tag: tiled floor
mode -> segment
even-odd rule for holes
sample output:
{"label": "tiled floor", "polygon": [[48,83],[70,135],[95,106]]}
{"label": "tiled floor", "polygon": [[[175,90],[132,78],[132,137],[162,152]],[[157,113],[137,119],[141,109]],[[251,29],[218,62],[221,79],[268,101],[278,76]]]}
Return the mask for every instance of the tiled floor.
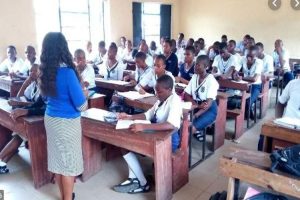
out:
{"label": "tiled floor", "polygon": [[[234,143],[230,141],[225,141],[225,145],[215,152],[216,153],[189,173],[190,182],[186,185],[174,195],[174,200],[208,200],[210,196],[216,192],[226,190],[227,188],[227,179],[220,174],[218,167],[218,159],[227,148],[234,145],[245,147],[251,149],[256,149],[261,126],[264,121],[274,116],[274,109],[269,109],[266,117],[258,122],[255,126],[250,129],[240,138],[239,143]],[[0,176],[0,190],[4,188],[5,194],[5,200],[54,200],[59,199],[59,192],[56,185],[50,184],[44,186],[38,190],[34,189],[30,169],[30,161],[28,151],[21,147],[19,154],[15,156],[8,165],[11,171],[10,174]],[[132,195],[115,193],[111,188],[113,185],[118,183],[128,176],[125,162],[121,158],[108,162],[104,163],[102,171],[83,184],[78,179],[75,186],[76,199],[81,200],[119,200],[123,199],[142,200],[149,200],[155,198],[154,192],[143,194]],[[151,168],[148,161],[147,163],[145,171],[149,173]],[[141,159],[147,161],[146,157]]]}

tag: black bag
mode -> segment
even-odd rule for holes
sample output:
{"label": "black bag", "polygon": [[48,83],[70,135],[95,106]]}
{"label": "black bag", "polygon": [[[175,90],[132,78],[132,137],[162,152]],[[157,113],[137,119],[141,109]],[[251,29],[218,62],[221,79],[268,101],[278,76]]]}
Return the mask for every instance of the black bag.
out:
{"label": "black bag", "polygon": [[221,192],[222,193],[218,192],[211,196],[209,200],[226,200],[227,196],[227,192],[225,191]]}
{"label": "black bag", "polygon": [[277,195],[269,193],[260,193],[258,194],[246,199],[247,200],[289,200],[285,197],[280,195]]}
{"label": "black bag", "polygon": [[270,169],[273,173],[276,168],[277,168],[283,171],[296,176],[299,177],[300,177],[300,145],[296,145],[281,150],[277,150],[273,152],[270,156],[272,163],[271,169]]}
{"label": "black bag", "polygon": [[227,103],[227,108],[230,110],[236,109],[240,109],[241,107],[241,97],[239,96],[234,95],[236,96],[229,97]]}

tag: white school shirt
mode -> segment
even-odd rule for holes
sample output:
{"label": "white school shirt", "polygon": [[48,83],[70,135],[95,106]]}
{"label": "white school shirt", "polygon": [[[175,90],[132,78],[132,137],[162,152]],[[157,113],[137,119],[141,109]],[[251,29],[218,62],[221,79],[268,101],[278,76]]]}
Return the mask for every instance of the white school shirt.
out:
{"label": "white school shirt", "polygon": [[24,92],[24,95],[28,100],[36,102],[38,98],[40,95],[40,91],[38,85],[36,81],[34,81],[28,86],[27,86]]}
{"label": "white school shirt", "polygon": [[[27,74],[31,69],[32,65],[30,61],[27,59],[26,58],[23,64],[22,69],[21,68],[20,73],[24,74],[28,75]],[[37,64],[40,65],[40,62],[38,58],[36,56],[36,58],[33,64]]]}
{"label": "white school shirt", "polygon": [[[153,68],[140,82],[139,85],[143,87],[147,86],[153,88],[155,88],[157,78],[157,74],[156,76],[155,72]],[[170,76],[173,80],[174,82],[174,86],[175,84],[175,79],[171,72],[170,72],[166,70],[165,69],[165,74]],[[175,87],[173,89],[175,92]]]}
{"label": "white school shirt", "polygon": [[138,91],[141,87],[139,83],[144,81],[143,79],[146,77],[147,79],[148,74],[152,72],[152,68],[148,66],[147,67],[145,70],[142,70],[138,68],[136,68],[135,73],[135,79],[138,83],[135,87],[135,91],[136,90]]}
{"label": "white school shirt", "polygon": [[188,86],[185,88],[184,92],[185,92],[193,97],[194,100],[199,101],[203,101],[209,99],[217,100],[216,99],[217,94],[219,87],[219,85],[215,78],[212,74],[208,74],[206,78],[201,82],[203,83],[198,84],[199,79],[199,75],[198,74],[194,74],[189,82]]}
{"label": "white school shirt", "polygon": [[210,49],[210,51],[208,53],[209,60],[213,61],[217,55],[213,49]]}
{"label": "white school shirt", "polygon": [[263,61],[261,59],[255,58],[255,62],[254,63],[251,67],[252,68],[248,69],[247,64],[247,58],[244,56],[242,59],[242,70],[244,74],[244,77],[254,77],[256,73],[257,74],[259,75],[257,79],[253,84],[260,84],[262,83],[261,79],[261,75],[263,72]]}
{"label": "white school shirt", "polygon": [[243,43],[243,41],[241,41],[237,44],[236,49],[236,50],[240,51],[240,54],[244,55],[245,47]]}
{"label": "white school shirt", "polygon": [[157,123],[162,123],[167,122],[171,124],[175,127],[179,129],[181,124],[181,119],[183,110],[181,104],[182,106],[181,100],[177,94],[174,93],[168,97],[163,103],[160,107],[159,104],[162,103],[158,100],[154,105],[154,106],[144,113],[147,120],[151,120],[156,116]]}
{"label": "white school shirt", "polygon": [[98,54],[94,57],[93,62],[95,65],[99,65],[100,63],[100,65],[104,63],[107,59],[107,53],[104,54],[106,55],[101,56],[100,53]]}
{"label": "white school shirt", "polygon": [[242,66],[242,56],[240,54],[236,53],[231,55],[234,56],[236,60],[236,65],[238,66],[235,66],[235,68],[238,72],[241,68]]}
{"label": "white school shirt", "polygon": [[123,52],[123,56],[122,59],[124,59],[128,61],[134,61],[134,59],[132,55],[133,51],[132,49],[129,53],[127,47]]}
{"label": "white school shirt", "polygon": [[24,63],[22,59],[18,57],[17,58],[16,60],[13,64],[10,59],[6,58],[0,65],[0,72],[7,72],[11,73],[12,72],[16,73],[21,71],[23,66],[23,62]]}
{"label": "white school shirt", "polygon": [[118,61],[110,68],[108,67],[108,63],[107,59],[104,63],[99,66],[99,74],[105,77],[104,78],[104,79],[109,80],[122,80],[123,78],[123,74],[124,70],[126,67],[127,66],[123,64],[123,62]]}
{"label": "white school shirt", "polygon": [[87,52],[85,53],[86,55],[86,60],[89,62],[94,62],[97,58],[98,54],[97,56],[97,52],[96,54],[93,50],[91,53]]}
{"label": "white school shirt", "polygon": [[92,65],[87,65],[86,67],[81,73],[82,80],[85,82],[88,82],[89,84],[88,89],[90,89],[96,87],[95,80],[95,73],[94,69]]}
{"label": "white school shirt", "polygon": [[263,63],[263,73],[266,74],[273,73],[274,71],[274,64],[273,57],[267,54],[264,54],[264,58],[262,59]]}
{"label": "white school shirt", "polygon": [[229,71],[229,70],[233,65],[235,68],[235,70],[239,71],[240,69],[235,56],[232,56],[230,53],[230,56],[227,61],[224,61],[221,56],[222,55],[218,55],[216,56],[212,65],[213,67],[217,67],[218,71],[217,73],[218,75],[225,74]]}
{"label": "white school shirt", "polygon": [[283,47],[282,53],[283,59],[285,62],[284,66],[281,66],[279,59],[279,56],[277,52],[275,50],[273,53],[274,65],[277,70],[277,68],[281,68],[285,71],[291,71],[289,64],[289,58],[290,60],[289,52],[285,49]]}
{"label": "white school shirt", "polygon": [[180,64],[184,63],[184,57],[185,59],[184,52],[185,52],[183,48],[181,48],[177,50],[176,55],[178,59],[178,63]]}
{"label": "white school shirt", "polygon": [[125,53],[126,48],[124,48],[120,46],[119,45],[117,55],[121,58],[123,58]]}
{"label": "white school shirt", "polygon": [[300,119],[300,79],[294,79],[289,82],[283,91],[283,92],[279,98],[279,102],[282,104],[288,103],[287,104],[283,117],[287,117]]}
{"label": "white school shirt", "polygon": [[147,52],[146,57],[145,63],[148,65],[146,66],[148,66],[152,68],[153,68],[154,62],[153,57],[149,54]]}

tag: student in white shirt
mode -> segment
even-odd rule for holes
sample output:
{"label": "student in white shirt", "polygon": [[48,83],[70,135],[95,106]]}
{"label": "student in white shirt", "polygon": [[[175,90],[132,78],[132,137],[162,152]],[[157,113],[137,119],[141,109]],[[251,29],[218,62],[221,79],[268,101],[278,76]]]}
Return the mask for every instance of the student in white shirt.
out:
{"label": "student in white shirt", "polygon": [[109,47],[107,54],[107,60],[104,61],[99,67],[99,74],[105,78],[103,79],[110,80],[123,80],[123,75],[124,69],[127,67],[124,64],[116,59],[118,49],[115,43],[111,43],[111,44]]}
{"label": "student in white shirt", "polygon": [[107,58],[107,51],[105,47],[106,46],[104,41],[100,41],[98,45],[98,53],[92,63],[97,66],[103,63]]}
{"label": "student in white shirt", "polygon": [[230,54],[235,57],[236,57],[236,61],[237,61],[236,67],[237,69],[241,69],[242,56],[238,53],[236,53],[236,42],[235,40],[231,40],[228,42],[228,46],[227,49]]}
{"label": "student in white shirt", "polygon": [[28,76],[29,74],[29,72],[33,64],[37,64],[39,65],[40,63],[38,58],[36,58],[36,52],[34,47],[29,45],[25,48],[25,54],[26,58],[23,65],[21,72],[23,75]]}
{"label": "student in white shirt", "polygon": [[238,43],[236,48],[236,52],[240,54],[242,56],[244,56],[244,52],[246,48],[248,41],[248,40],[252,37],[248,34],[244,36],[243,40]]}
{"label": "student in white shirt", "polygon": [[179,66],[179,73],[177,77],[175,79],[177,83],[181,83],[188,84],[192,77],[194,73],[195,59],[195,50],[193,46],[187,46],[185,50],[185,54],[184,63]]}
{"label": "student in white shirt", "polygon": [[19,74],[22,69],[24,63],[22,59],[18,57],[17,56],[17,52],[15,47],[13,46],[8,46],[7,49],[7,57],[0,65],[0,75],[3,74],[7,75],[8,74],[14,77],[18,74]]}
{"label": "student in white shirt", "polygon": [[244,54],[245,56],[248,55],[248,54],[250,47],[255,46],[256,42],[255,44],[255,39],[252,37],[251,37],[246,41],[248,41],[244,50]]}
{"label": "student in white shirt", "polygon": [[148,46],[145,41],[142,41],[140,44],[139,51],[145,53],[147,57],[146,58],[146,62],[149,67],[153,67],[153,58],[148,52]]}
{"label": "student in white shirt", "polygon": [[273,77],[274,73],[274,64],[273,57],[269,55],[264,53],[264,45],[260,42],[259,42],[256,44],[257,48],[257,57],[263,61],[263,75],[266,77]]}
{"label": "student in white shirt", "polygon": [[131,40],[126,40],[125,45],[126,48],[125,49],[123,52],[123,56],[122,58],[124,63],[132,63],[134,60],[133,55],[133,51],[132,44]]}
{"label": "student in white shirt", "polygon": [[226,79],[231,78],[233,73],[240,70],[239,65],[235,56],[232,55],[228,52],[227,45],[226,43],[221,43],[220,46],[220,54],[216,56],[212,65],[213,69],[213,75],[222,79]]}
{"label": "student in white shirt", "polygon": [[282,40],[279,39],[275,41],[275,49],[273,53],[274,64],[275,68],[275,75],[281,74],[283,77],[284,84],[287,85],[290,80],[294,79],[293,73],[291,71],[289,64],[289,60],[290,58],[288,50],[287,50],[283,47],[283,43]]}
{"label": "student in white shirt", "polygon": [[156,45],[155,41],[151,41],[150,46],[150,50],[149,50],[152,57],[156,56],[157,55],[161,54],[157,46]]}
{"label": "student in white shirt", "polygon": [[96,90],[95,75],[95,74],[94,70],[92,66],[87,64],[86,61],[85,52],[81,49],[77,49],[74,54],[74,60],[78,71],[81,76],[84,86],[89,90]]}
{"label": "student in white shirt", "polygon": [[227,35],[222,35],[221,38],[221,43],[227,43],[228,41]]}
{"label": "student in white shirt", "polygon": [[244,113],[249,113],[247,112],[250,108],[251,118],[253,118],[254,117],[252,107],[253,104],[257,99],[260,93],[262,80],[261,79],[261,75],[263,71],[263,64],[262,60],[261,60],[256,57],[257,51],[257,47],[255,46],[251,46],[253,47],[250,47],[247,55],[242,60],[242,71],[245,77],[241,77],[238,75],[235,76],[235,80],[241,80],[247,81],[252,83],[251,86],[251,94],[250,98],[246,102],[246,112]]}
{"label": "student in white shirt", "polygon": [[126,44],[125,46],[126,40],[127,39],[123,36],[121,37],[120,38],[120,44],[118,48],[118,57],[123,58],[125,49],[126,49]]}
{"label": "student in white shirt", "polygon": [[[124,113],[119,114],[118,117],[120,119],[135,120],[147,120],[151,121],[151,124],[134,124],[130,126],[130,130],[137,133],[143,134],[144,131],[155,131],[170,130],[174,130],[172,137],[172,150],[174,153],[179,146],[180,142],[178,131],[180,127],[182,114],[181,99],[173,92],[172,88],[174,87],[172,78],[168,75],[164,75],[157,79],[157,83],[155,87],[157,92],[156,95],[158,100],[153,107],[149,109],[146,113],[135,115],[128,115]],[[136,156],[133,152],[129,152],[123,156],[128,165],[129,175],[126,181],[115,186],[113,189],[118,192],[134,194],[134,193],[147,192],[150,190],[149,184],[145,177],[140,164]]]}
{"label": "student in white shirt", "polygon": [[156,55],[163,54],[163,44],[166,38],[163,36],[160,38],[160,43],[157,48],[158,54]]}
{"label": "student in white shirt", "polygon": [[194,60],[195,62],[197,58],[197,57],[201,55],[207,55],[207,53],[205,49],[204,50],[204,45],[205,45],[203,41],[201,39],[201,42],[198,40],[194,42],[195,55]]}
{"label": "student in white shirt", "polygon": [[186,43],[184,39],[184,34],[183,33],[179,33],[178,36],[178,40],[176,41],[176,45],[177,49],[183,48],[184,50],[186,46]]}
{"label": "student in white shirt", "polygon": [[207,56],[208,55],[211,62],[213,62],[215,57],[218,55],[219,55],[220,47],[220,42],[216,41],[215,43],[214,41],[214,44],[208,48],[207,52]]}
{"label": "student in white shirt", "polygon": [[195,68],[195,73],[189,83],[184,92],[184,100],[192,102],[193,105],[196,106],[195,112],[192,125],[193,123],[192,131],[197,140],[202,141],[203,139],[203,129],[215,121],[217,114],[217,107],[216,100],[217,92],[219,88],[219,84],[218,83],[212,74],[208,74],[206,71],[209,66],[209,59],[207,55],[202,55],[197,58]]}
{"label": "student in white shirt", "polygon": [[95,54],[92,48],[92,44],[91,41],[88,41],[86,47],[86,62],[89,64],[93,64],[97,56],[96,52]]}

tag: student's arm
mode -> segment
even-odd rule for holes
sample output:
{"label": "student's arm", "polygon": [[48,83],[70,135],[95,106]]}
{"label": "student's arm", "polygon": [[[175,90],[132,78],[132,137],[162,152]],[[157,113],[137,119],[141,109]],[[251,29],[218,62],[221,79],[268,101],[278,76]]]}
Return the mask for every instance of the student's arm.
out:
{"label": "student's arm", "polygon": [[180,72],[178,76],[179,77],[175,77],[175,82],[178,83],[183,83],[187,85],[189,82],[189,81],[180,76]]}
{"label": "student's arm", "polygon": [[250,82],[254,82],[257,81],[257,80],[259,76],[259,74],[255,74],[253,77],[243,77],[242,80]]}
{"label": "student's arm", "polygon": [[275,118],[281,118],[283,115],[285,106],[287,105],[285,104],[281,104],[279,101],[276,105],[275,110]]}
{"label": "student's arm", "polygon": [[284,66],[287,61],[284,59],[284,57],[283,53],[282,48],[280,48],[276,49],[276,50],[279,56],[279,60],[281,68],[283,69]]}
{"label": "student's arm", "polygon": [[194,118],[196,118],[202,115],[203,114],[211,107],[213,99],[212,101],[212,99],[208,99],[204,102],[203,102],[198,106],[199,110],[199,111],[194,114]]}
{"label": "student's arm", "polygon": [[184,101],[188,102],[192,102],[192,105],[197,105],[197,104],[194,100],[192,96],[193,95],[187,94],[189,93],[184,92]]}
{"label": "student's arm", "polygon": [[290,99],[290,92],[291,94],[290,88],[291,84],[290,84],[291,82],[290,81],[284,89],[281,95],[279,96],[277,106],[276,104],[275,112],[275,116],[276,118],[280,117],[279,118],[283,116],[284,110],[284,109],[286,105]]}
{"label": "student's arm", "polygon": [[25,96],[24,95],[24,93],[26,89],[32,82],[32,80],[30,76],[24,81],[24,82],[21,87],[17,95],[17,97]]}
{"label": "student's arm", "polygon": [[194,100],[192,95],[193,91],[192,84],[193,82],[197,81],[196,75],[193,75],[192,79],[190,81],[184,91],[184,101],[192,102],[193,105],[197,105],[196,101]]}

